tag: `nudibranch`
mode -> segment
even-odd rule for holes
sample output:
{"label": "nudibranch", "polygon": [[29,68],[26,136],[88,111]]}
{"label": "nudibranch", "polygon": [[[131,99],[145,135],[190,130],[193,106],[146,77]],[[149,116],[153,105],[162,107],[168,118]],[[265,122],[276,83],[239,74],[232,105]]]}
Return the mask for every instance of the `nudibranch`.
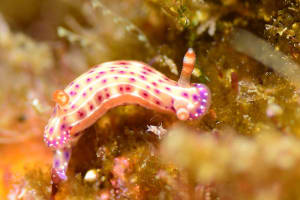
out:
{"label": "nudibranch", "polygon": [[207,112],[210,105],[211,97],[210,92],[207,86],[203,84],[190,84],[190,78],[193,70],[196,57],[194,50],[190,48],[185,55],[183,61],[183,68],[178,82],[172,80],[144,63],[135,61],[120,61],[106,62],[96,66],[80,76],[72,82],[63,90],[58,90],[54,93],[53,98],[56,103],[53,113],[44,132],[44,140],[48,146],[55,150],[54,154],[52,170],[52,180],[54,184],[67,179],[66,173],[71,153],[71,149],[80,137],[83,130],[90,126],[110,109],[117,106],[125,104],[136,104],[156,111],[174,114],[181,120],[195,119],[201,117]]}

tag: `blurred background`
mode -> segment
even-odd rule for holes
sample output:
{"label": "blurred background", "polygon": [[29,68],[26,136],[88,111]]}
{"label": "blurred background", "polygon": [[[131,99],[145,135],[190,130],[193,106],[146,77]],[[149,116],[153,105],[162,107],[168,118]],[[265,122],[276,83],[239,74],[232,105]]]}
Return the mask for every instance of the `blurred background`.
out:
{"label": "blurred background", "polygon": [[52,153],[43,142],[43,131],[54,105],[51,94],[58,89],[62,89],[70,82],[93,66],[106,61],[126,59],[142,61],[151,65],[174,80],[178,79],[184,54],[189,47],[193,47],[197,55],[197,61],[191,82],[206,83],[212,92],[212,105],[207,115],[201,119],[178,124],[176,117],[172,117],[133,105],[119,107],[111,110],[96,123],[86,130],[72,154],[68,181],[61,186],[57,199],[198,199],[203,200],[226,199],[269,199],[300,199],[299,185],[300,181],[300,80],[300,0],[87,0],[0,0],[0,195],[0,199],[49,199],[51,189],[50,176]]}

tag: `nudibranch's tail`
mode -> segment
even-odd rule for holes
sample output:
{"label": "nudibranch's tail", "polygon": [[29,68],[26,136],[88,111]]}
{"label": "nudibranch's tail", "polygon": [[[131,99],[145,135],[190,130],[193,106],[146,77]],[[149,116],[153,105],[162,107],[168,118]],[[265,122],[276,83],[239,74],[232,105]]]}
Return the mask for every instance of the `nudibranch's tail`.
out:
{"label": "nudibranch's tail", "polygon": [[189,87],[190,85],[190,81],[191,75],[193,71],[196,58],[195,52],[194,52],[192,48],[189,48],[184,57],[183,61],[183,65],[180,77],[178,81],[179,86],[184,87]]}

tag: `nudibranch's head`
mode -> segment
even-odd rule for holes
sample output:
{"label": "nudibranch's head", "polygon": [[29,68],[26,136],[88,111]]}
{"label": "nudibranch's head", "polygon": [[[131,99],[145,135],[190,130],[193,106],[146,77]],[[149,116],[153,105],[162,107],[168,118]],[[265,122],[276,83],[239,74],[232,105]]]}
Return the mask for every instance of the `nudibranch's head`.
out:
{"label": "nudibranch's head", "polygon": [[[188,92],[184,92],[183,95],[188,101],[178,99],[178,100],[174,102],[174,106],[178,119],[182,120],[193,119],[201,117],[208,111],[210,104],[211,98],[210,91],[206,85],[197,83],[190,85],[190,79],[193,71],[196,58],[195,53],[191,47],[185,55],[183,61],[183,66],[180,77],[178,81],[178,86],[187,89]],[[191,94],[192,98],[188,95]]]}
{"label": "nudibranch's head", "polygon": [[211,97],[210,91],[206,85],[202,84],[193,84],[192,87],[187,88],[183,88],[184,92],[182,94],[183,98],[179,98],[175,100],[173,105],[175,109],[176,113],[178,119],[183,120],[194,119],[199,118],[206,114],[208,110],[210,105]]}
{"label": "nudibranch's head", "polygon": [[190,115],[190,119],[195,119],[201,117],[206,114],[210,106],[211,98],[211,94],[209,89],[206,85],[197,83],[193,84],[192,86],[195,88],[196,92],[192,94],[193,104],[193,108],[190,110],[189,111]]}
{"label": "nudibranch's head", "polygon": [[55,107],[52,115],[48,122],[47,126],[45,127],[44,134],[44,140],[46,144],[50,147],[57,149],[58,148],[62,148],[68,145],[70,138],[70,129],[65,123],[61,117],[60,114],[61,113],[60,109],[61,109],[59,105],[56,105]]}

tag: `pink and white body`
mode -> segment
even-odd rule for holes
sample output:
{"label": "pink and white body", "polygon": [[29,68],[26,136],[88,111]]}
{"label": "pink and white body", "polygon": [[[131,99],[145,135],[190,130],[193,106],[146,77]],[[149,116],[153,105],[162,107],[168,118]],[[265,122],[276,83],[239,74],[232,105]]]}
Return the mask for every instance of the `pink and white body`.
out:
{"label": "pink and white body", "polygon": [[144,63],[135,61],[116,61],[103,63],[91,69],[77,78],[63,90],[56,91],[54,95],[54,99],[57,103],[48,124],[45,128],[44,139],[47,145],[55,150],[52,171],[52,179],[54,183],[67,179],[66,173],[71,153],[71,148],[81,136],[81,131],[89,127],[94,123],[111,108],[124,104],[137,104],[149,109],[172,114],[176,114],[179,120],[184,120],[200,118],[207,112],[210,105],[211,97],[209,89],[203,84],[190,84],[190,79],[194,66],[196,56],[193,50],[189,49],[184,57],[183,66],[180,78],[177,83]]}

